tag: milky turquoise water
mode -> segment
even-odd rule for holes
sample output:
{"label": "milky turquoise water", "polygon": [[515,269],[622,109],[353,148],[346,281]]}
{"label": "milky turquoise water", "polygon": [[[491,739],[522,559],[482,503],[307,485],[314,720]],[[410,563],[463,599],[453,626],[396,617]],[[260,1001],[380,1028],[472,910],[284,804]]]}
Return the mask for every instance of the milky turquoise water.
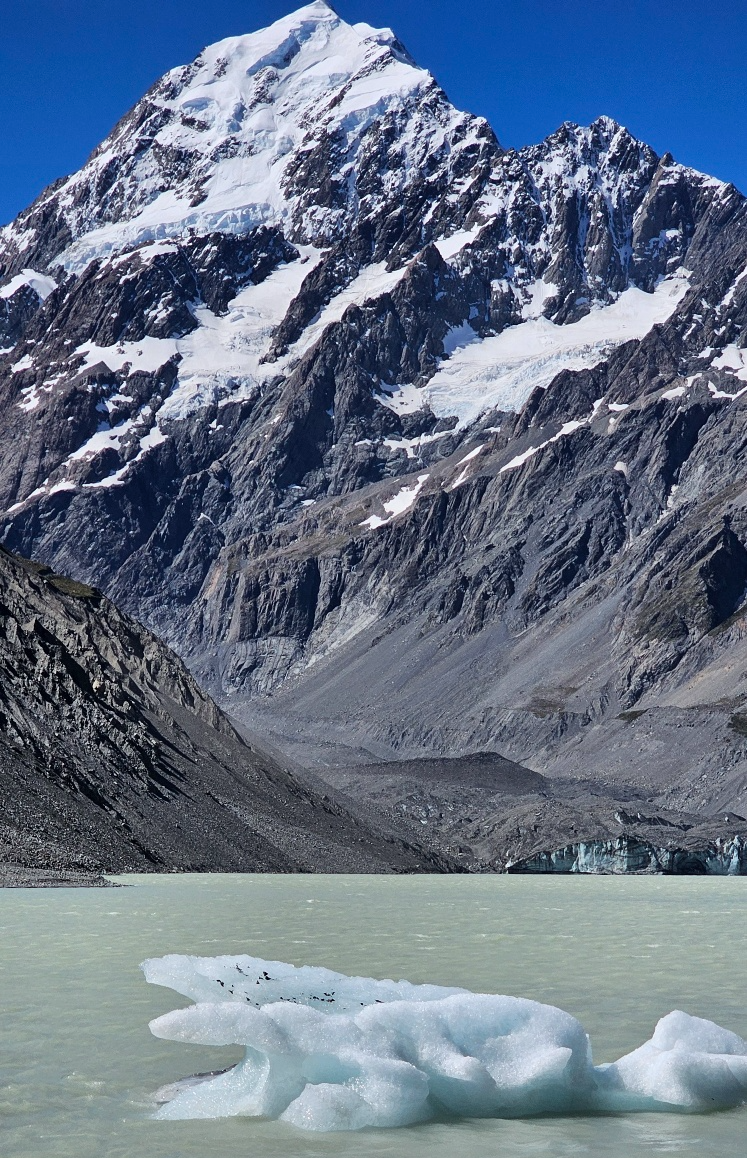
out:
{"label": "milky turquoise water", "polygon": [[169,1123],[150,1121],[152,1090],[176,1077],[227,1065],[240,1053],[158,1041],[148,1033],[148,1019],[187,1002],[170,991],[146,985],[137,966],[142,959],[170,952],[209,954],[239,952],[377,977],[392,977],[525,996],[561,1006],[579,1018],[592,1036],[595,1062],[611,1060],[649,1038],[657,1018],[675,1008],[710,1018],[747,1038],[747,882],[739,878],[626,878],[209,876],[129,877],[134,887],[106,890],[0,890],[0,1154],[5,1158],[313,1158],[342,1155],[356,1158],[627,1158],[664,1153],[706,1158],[742,1158],[747,1152],[747,1109],[697,1116],[654,1115],[426,1124],[399,1130],[326,1135],[301,1133],[281,1123],[239,1119]]}

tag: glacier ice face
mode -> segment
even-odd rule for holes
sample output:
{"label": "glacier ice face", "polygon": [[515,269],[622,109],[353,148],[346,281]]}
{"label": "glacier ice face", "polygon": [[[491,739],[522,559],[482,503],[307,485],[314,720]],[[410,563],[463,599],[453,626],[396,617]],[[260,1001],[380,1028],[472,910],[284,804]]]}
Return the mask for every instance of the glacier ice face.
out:
{"label": "glacier ice face", "polygon": [[184,1081],[161,1091],[162,1105],[156,1116],[163,1119],[210,1118],[237,1115],[277,1118],[301,1128],[323,1131],[402,1126],[438,1116],[515,1117],[547,1113],[631,1112],[648,1110],[689,1112],[731,1107],[747,1100],[747,1042],[711,1022],[675,1010],[659,1022],[651,1040],[615,1063],[594,1067],[588,1037],[578,1020],[559,1009],[521,998],[473,993],[461,989],[346,976],[324,968],[302,967],[245,956],[206,958],[173,955],[143,963],[146,979],[192,998],[197,1004],[156,1018],[149,1026],[156,1037],[191,1043],[245,1046],[245,1060],[222,1074]]}

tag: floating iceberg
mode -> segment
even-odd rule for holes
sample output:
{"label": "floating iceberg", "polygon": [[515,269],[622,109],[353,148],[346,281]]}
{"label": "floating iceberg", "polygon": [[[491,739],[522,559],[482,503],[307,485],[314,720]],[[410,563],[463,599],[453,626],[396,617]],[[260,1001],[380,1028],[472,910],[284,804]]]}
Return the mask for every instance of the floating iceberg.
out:
{"label": "floating iceberg", "polygon": [[225,1072],[186,1079],[158,1092],[163,1103],[156,1116],[162,1119],[210,1118],[241,1115],[280,1119],[306,1129],[323,1131],[402,1126],[436,1117],[519,1117],[539,1114],[653,1111],[691,1112],[733,1107],[747,1100],[747,1042],[711,1022],[675,1010],[660,1021],[651,1040],[613,1064],[594,1066],[588,1037],[578,1020],[558,1008],[519,998],[471,993],[462,989],[345,976],[323,968],[301,967],[246,956],[205,958],[174,955],[147,961],[142,965],[147,981],[169,987],[197,1002],[150,1022],[155,1037],[214,1046],[237,1044],[246,1047],[245,1059]]}

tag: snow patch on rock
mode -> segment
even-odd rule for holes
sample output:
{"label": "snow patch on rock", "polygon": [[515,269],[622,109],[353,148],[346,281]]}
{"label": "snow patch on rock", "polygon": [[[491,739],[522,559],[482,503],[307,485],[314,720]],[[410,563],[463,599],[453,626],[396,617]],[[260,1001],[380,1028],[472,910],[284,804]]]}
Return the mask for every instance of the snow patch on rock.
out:
{"label": "snow patch on rock", "polygon": [[18,274],[13,277],[10,281],[0,288],[0,299],[9,299],[24,286],[29,286],[43,302],[57,287],[57,282],[51,277],[26,267]]}
{"label": "snow patch on rock", "polygon": [[372,529],[376,529],[389,523],[399,515],[410,509],[414,504],[423,487],[430,476],[428,472],[417,476],[417,483],[403,487],[391,498],[383,503],[383,507],[387,514],[387,518],[375,514],[362,522],[360,525]]}
{"label": "snow patch on rock", "polygon": [[465,464],[469,463],[473,460],[485,449],[485,445],[481,444],[470,451],[456,464],[464,467],[456,479],[452,484],[450,489],[455,490],[465,482],[469,475],[469,469]]}
{"label": "snow patch on rock", "polygon": [[314,345],[327,326],[340,320],[348,307],[352,305],[362,306],[367,300],[379,297],[393,290],[399,283],[406,272],[406,266],[394,271],[387,270],[385,262],[379,262],[364,268],[356,278],[343,290],[337,294],[319,314],[317,318],[307,326],[301,337],[294,345],[286,356],[278,365],[278,369],[282,369],[291,361],[299,357]]}
{"label": "snow patch on rock", "polygon": [[664,279],[651,295],[635,287],[627,288],[612,305],[594,309],[574,324],[558,325],[542,317],[532,318],[478,342],[470,341],[454,351],[419,393],[421,406],[427,404],[437,417],[459,417],[459,429],[463,429],[489,410],[518,411],[535,388],[548,386],[559,371],[587,369],[599,364],[619,345],[634,338],[641,339],[654,325],[667,321],[688,289],[688,278],[679,275]]}
{"label": "snow patch on rock", "polygon": [[590,419],[584,420],[573,420],[563,424],[560,430],[552,437],[533,447],[529,448],[512,459],[502,467],[500,473],[515,469],[521,466],[546,447],[555,443],[588,423]]}

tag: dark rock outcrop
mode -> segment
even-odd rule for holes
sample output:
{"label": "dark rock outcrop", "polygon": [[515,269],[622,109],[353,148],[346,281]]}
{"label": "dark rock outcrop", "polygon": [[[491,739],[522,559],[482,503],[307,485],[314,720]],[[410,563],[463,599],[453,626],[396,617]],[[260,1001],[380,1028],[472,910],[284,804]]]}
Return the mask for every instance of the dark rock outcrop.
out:
{"label": "dark rock outcrop", "polygon": [[197,684],[174,654],[95,590],[0,550],[0,779],[0,883],[46,883],[57,875],[61,883],[80,883],[106,871],[416,871],[449,868],[447,859],[419,851],[415,844],[387,837],[330,801],[327,796],[304,787],[273,759],[251,748]]}

